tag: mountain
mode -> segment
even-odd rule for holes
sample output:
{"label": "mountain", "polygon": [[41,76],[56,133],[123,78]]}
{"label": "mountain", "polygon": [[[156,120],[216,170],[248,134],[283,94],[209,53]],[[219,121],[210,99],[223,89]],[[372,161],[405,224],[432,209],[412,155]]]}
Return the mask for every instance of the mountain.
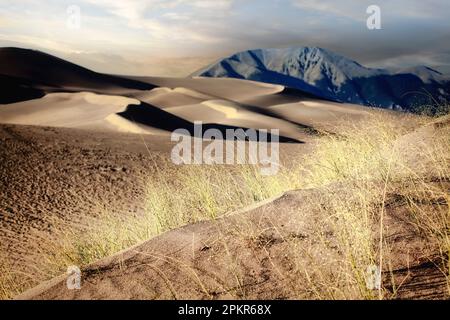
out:
{"label": "mountain", "polygon": [[413,111],[421,105],[446,101],[450,100],[450,78],[443,75],[437,71],[425,66],[405,69],[378,69],[365,67],[357,62],[322,48],[312,47],[299,47],[297,48],[269,49],[258,49],[241,52],[224,59],[197,72],[192,76],[213,77],[227,77],[245,79],[283,85],[290,88],[298,89],[325,99],[383,108]]}
{"label": "mountain", "polygon": [[147,83],[117,76],[99,73],[90,70],[56,57],[39,51],[11,47],[6,48],[0,48],[0,85],[2,89],[0,93],[0,103],[8,103],[36,98],[43,96],[46,92],[61,91],[78,91],[83,90],[101,93],[106,91],[135,90],[149,90],[155,87]]}

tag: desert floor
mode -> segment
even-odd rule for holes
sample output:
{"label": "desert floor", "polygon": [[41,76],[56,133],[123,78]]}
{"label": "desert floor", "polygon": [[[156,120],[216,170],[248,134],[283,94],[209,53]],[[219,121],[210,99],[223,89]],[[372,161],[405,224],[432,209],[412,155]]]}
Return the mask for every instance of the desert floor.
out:
{"label": "desert floor", "polygon": [[[213,79],[138,78],[156,87],[150,90],[99,89],[94,93],[79,89],[68,92],[49,92],[41,98],[0,106],[0,248],[3,276],[1,284],[3,298],[36,299],[220,299],[224,298],[311,299],[336,298],[448,298],[448,191],[448,149],[442,141],[428,158],[425,148],[448,138],[449,118],[437,120],[378,111],[367,108],[317,100],[291,92],[283,87],[239,80]],[[241,175],[242,166],[174,166],[169,159],[174,142],[170,142],[170,131],[180,128],[192,130],[194,121],[202,121],[210,128],[278,128],[284,142],[280,144],[280,156],[283,169],[279,177],[265,180],[257,174]],[[332,177],[312,179],[324,159],[322,140],[343,147],[327,153],[336,167]],[[156,209],[182,210],[169,200],[157,197],[159,189],[166,198],[172,193],[184,201],[194,199],[182,216],[155,216]],[[82,263],[82,290],[67,290],[64,272],[68,265]],[[369,290],[364,277],[367,268],[379,262],[382,266],[382,289]],[[346,136],[349,124],[357,128],[360,124],[368,136],[358,138],[359,147],[354,149]],[[395,137],[377,140],[378,128],[396,122]],[[133,229],[144,222],[157,224],[160,228],[134,237]],[[403,166],[397,168],[398,161],[386,162],[393,155],[383,145],[393,146]],[[341,165],[339,161],[353,157],[362,161]],[[194,175],[187,185],[182,178],[184,173]],[[388,162],[387,173],[378,175]],[[235,195],[240,188],[251,191]],[[228,204],[236,197],[243,202]],[[89,247],[92,234],[98,235]],[[376,123],[370,130],[363,126]],[[233,180],[221,181],[221,175]],[[409,172],[403,178],[398,172]]]}

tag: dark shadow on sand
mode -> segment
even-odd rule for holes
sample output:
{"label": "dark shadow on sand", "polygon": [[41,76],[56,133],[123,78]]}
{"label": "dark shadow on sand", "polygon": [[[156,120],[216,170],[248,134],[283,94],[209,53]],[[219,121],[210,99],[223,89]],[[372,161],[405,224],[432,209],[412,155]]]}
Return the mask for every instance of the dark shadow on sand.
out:
{"label": "dark shadow on sand", "polygon": [[[177,129],[184,129],[188,131],[191,136],[195,136],[195,128],[193,123],[147,103],[141,102],[141,105],[129,105],[125,111],[118,113],[118,115],[126,119],[135,123],[168,131],[173,131]],[[227,130],[232,130],[243,129],[245,132],[251,128],[232,126],[214,123],[202,123],[201,137],[209,129],[216,129],[220,131],[225,140]],[[271,135],[269,130],[267,137],[267,142],[270,142],[277,137],[279,142],[286,143],[302,143],[304,142],[288,137]],[[255,129],[258,138],[256,140],[252,137],[247,135],[239,138],[237,140],[259,141],[261,135],[259,130]]]}

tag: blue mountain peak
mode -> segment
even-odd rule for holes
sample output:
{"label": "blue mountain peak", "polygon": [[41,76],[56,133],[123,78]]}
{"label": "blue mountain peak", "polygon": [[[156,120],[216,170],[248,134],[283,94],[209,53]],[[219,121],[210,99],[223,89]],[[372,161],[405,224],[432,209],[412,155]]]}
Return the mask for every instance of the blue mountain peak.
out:
{"label": "blue mountain peak", "polygon": [[450,96],[450,79],[435,70],[425,66],[421,66],[404,69],[380,69],[366,67],[355,61],[333,52],[319,47],[296,47],[292,48],[257,49],[240,52],[233,55],[205,68],[193,75],[207,77],[228,77],[252,80],[283,85],[290,88],[298,89],[321,98],[329,99],[339,102],[346,102],[376,107],[409,110],[418,105],[428,103],[430,98],[425,93],[431,95],[434,100],[448,100]]}

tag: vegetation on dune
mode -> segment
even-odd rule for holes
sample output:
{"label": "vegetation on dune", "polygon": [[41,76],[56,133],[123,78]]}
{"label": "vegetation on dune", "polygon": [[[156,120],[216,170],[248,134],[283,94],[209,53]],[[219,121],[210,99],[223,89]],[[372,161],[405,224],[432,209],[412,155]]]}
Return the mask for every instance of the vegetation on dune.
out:
{"label": "vegetation on dune", "polygon": [[[41,240],[37,245],[33,257],[34,265],[27,266],[28,277],[16,273],[6,265],[7,256],[0,268],[0,298],[10,298],[27,287],[64,272],[69,265],[83,266],[177,227],[203,220],[216,219],[229,212],[281,194],[286,191],[305,188],[323,188],[335,184],[344,184],[347,192],[333,194],[327,207],[322,209],[323,219],[333,218],[333,225],[343,257],[338,268],[311,263],[311,273],[306,274],[299,260],[306,258],[298,243],[293,242],[290,258],[298,268],[292,273],[297,276],[287,275],[304,290],[307,285],[317,298],[364,298],[368,299],[386,297],[384,292],[367,290],[364,275],[368,265],[387,264],[388,255],[383,240],[383,219],[385,214],[387,194],[393,192],[405,200],[416,222],[416,226],[427,237],[438,244],[442,261],[447,261],[450,251],[450,218],[448,209],[449,195],[444,183],[450,181],[449,163],[450,155],[448,130],[437,136],[421,141],[421,131],[436,124],[448,122],[449,117],[435,118],[404,115],[407,126],[399,126],[397,118],[381,111],[366,121],[357,124],[345,123],[335,130],[339,134],[325,134],[320,137],[314,152],[296,161],[295,165],[283,167],[276,176],[262,176],[256,166],[188,166],[175,168],[170,164],[160,169],[161,175],[152,178],[148,184],[147,211],[133,216],[112,215],[106,206],[99,204],[97,217],[87,217],[89,222],[82,226],[61,226],[56,228],[51,239]],[[441,199],[438,206],[424,208],[416,205],[418,199],[428,200]],[[372,237],[374,225],[379,226],[380,239],[376,240]],[[351,291],[343,292],[342,286],[351,287]],[[444,270],[448,280],[449,270]]]}

